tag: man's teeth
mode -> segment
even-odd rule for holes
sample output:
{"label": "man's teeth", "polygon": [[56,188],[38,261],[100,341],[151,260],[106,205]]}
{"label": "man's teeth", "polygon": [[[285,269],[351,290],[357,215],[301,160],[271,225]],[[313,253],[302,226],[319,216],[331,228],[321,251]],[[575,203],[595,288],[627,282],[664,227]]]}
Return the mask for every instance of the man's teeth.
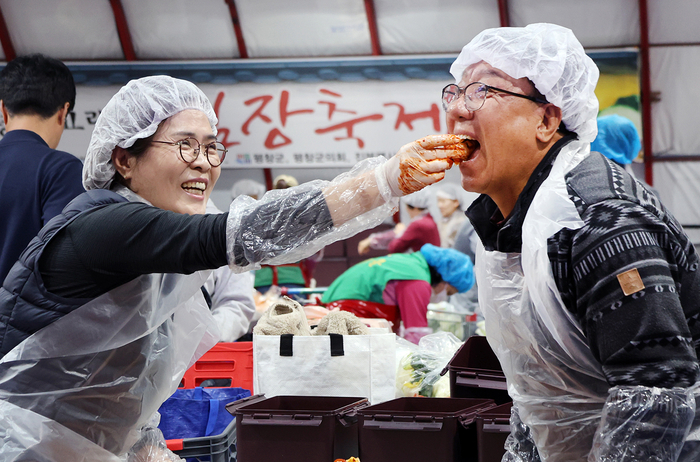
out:
{"label": "man's teeth", "polygon": [[182,184],[182,188],[193,194],[203,194],[203,193],[206,188],[206,184],[203,182],[187,182]]}

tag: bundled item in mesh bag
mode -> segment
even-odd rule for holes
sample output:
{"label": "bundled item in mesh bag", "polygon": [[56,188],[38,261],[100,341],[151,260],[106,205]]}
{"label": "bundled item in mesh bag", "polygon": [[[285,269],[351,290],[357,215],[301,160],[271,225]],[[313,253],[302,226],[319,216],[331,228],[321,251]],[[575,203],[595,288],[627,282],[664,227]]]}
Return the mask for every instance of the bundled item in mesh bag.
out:
{"label": "bundled item in mesh bag", "polygon": [[462,344],[461,340],[449,332],[438,332],[422,337],[417,346],[402,339],[396,339],[400,344],[396,346],[405,353],[398,362],[396,385],[396,391],[397,397],[415,397],[419,396],[430,397],[450,397],[449,376],[440,376],[441,372]]}

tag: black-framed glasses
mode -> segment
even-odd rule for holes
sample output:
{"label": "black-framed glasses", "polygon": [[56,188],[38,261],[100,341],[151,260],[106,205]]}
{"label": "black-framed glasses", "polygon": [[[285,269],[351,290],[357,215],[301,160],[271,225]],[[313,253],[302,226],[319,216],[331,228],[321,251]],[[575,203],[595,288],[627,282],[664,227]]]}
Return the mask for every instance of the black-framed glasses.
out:
{"label": "black-framed glasses", "polygon": [[167,144],[179,147],[180,158],[186,163],[189,164],[195,161],[199,155],[202,147],[204,147],[204,155],[212,167],[216,167],[220,166],[225,158],[227,151],[226,147],[221,142],[214,142],[203,145],[201,145],[197,139],[189,137],[176,142],[160,141],[151,141],[157,143]]}
{"label": "black-framed glasses", "polygon": [[464,102],[466,109],[472,112],[479,110],[483,106],[489,91],[498,92],[526,99],[537,103],[548,104],[547,100],[517,93],[495,87],[479,82],[472,82],[463,89],[455,84],[450,84],[444,87],[442,91],[442,102],[443,108],[446,112],[452,103],[459,99],[462,93],[465,95]]}

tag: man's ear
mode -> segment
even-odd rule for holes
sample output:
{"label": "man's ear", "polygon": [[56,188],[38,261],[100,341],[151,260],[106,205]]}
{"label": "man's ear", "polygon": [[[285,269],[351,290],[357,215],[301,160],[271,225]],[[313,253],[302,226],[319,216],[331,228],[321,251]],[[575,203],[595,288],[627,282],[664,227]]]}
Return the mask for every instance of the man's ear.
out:
{"label": "man's ear", "polygon": [[3,122],[6,126],[8,122],[9,118],[9,113],[5,105],[3,100],[0,100],[0,112],[2,112]]}
{"label": "man's ear", "polygon": [[135,164],[135,157],[130,154],[127,150],[117,146],[112,153],[111,160],[116,170],[124,180],[129,181],[132,175]]}
{"label": "man's ear", "polygon": [[70,103],[66,102],[63,107],[58,110],[57,115],[58,116],[57,120],[58,124],[62,127],[65,127],[66,118],[69,111]]}
{"label": "man's ear", "polygon": [[556,133],[562,120],[561,109],[553,104],[546,104],[544,107],[544,112],[541,120],[537,128],[537,137],[538,141],[545,143],[549,142]]}

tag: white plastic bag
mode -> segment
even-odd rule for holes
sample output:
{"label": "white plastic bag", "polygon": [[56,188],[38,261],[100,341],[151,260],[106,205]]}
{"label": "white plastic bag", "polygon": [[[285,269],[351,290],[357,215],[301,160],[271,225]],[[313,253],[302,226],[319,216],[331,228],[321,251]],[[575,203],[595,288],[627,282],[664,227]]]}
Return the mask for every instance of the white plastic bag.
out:
{"label": "white plastic bag", "polygon": [[[332,335],[310,336],[255,335],[253,341],[254,373],[254,393],[264,393],[267,397],[281,395],[366,397],[374,405],[394,398],[396,336],[392,333],[380,333],[369,335]],[[338,347],[338,337],[342,342],[342,354]]]}

